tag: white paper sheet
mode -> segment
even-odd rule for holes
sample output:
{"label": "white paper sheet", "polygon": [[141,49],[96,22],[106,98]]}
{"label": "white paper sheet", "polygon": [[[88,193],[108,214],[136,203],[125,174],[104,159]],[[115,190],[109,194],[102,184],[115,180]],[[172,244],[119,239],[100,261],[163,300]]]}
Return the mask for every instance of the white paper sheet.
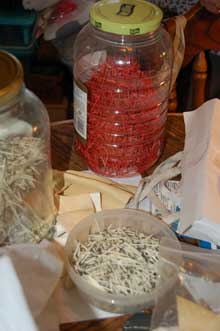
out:
{"label": "white paper sheet", "polygon": [[214,99],[207,102],[197,109],[191,112],[184,113],[184,117],[186,130],[185,144],[182,162],[182,190],[181,195],[182,199],[180,221],[178,231],[182,233],[192,226],[194,222],[204,218],[215,224],[220,224],[220,100]]}

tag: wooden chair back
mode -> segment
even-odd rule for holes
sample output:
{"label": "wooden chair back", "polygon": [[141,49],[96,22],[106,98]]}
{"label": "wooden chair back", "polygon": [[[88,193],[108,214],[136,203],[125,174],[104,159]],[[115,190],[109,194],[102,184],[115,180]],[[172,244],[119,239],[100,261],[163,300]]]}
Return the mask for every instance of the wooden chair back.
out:
{"label": "wooden chair back", "polygon": [[[192,78],[191,105],[192,109],[199,107],[207,98],[208,73],[209,67],[205,52],[208,50],[220,50],[220,15],[214,15],[208,12],[199,4],[197,4],[188,12],[184,15],[187,21],[186,27],[184,32],[185,36],[185,52],[182,67],[183,68],[187,67],[193,60],[192,73]],[[176,86],[175,86],[170,95],[169,106],[169,112],[174,112],[178,111],[178,105],[181,101],[177,99]],[[171,37],[174,38],[176,29],[176,21],[174,17],[172,17],[164,21],[164,24]],[[178,78],[177,83],[178,85]]]}

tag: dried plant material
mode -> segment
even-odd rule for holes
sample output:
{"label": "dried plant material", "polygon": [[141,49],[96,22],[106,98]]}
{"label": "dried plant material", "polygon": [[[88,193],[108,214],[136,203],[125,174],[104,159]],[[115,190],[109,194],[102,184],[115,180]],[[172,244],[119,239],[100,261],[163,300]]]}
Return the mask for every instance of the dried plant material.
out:
{"label": "dried plant material", "polygon": [[11,137],[13,138],[0,139],[0,226],[0,243],[38,242],[43,234],[47,233],[49,229],[49,225],[42,221],[42,219],[37,215],[37,211],[27,202],[32,192],[34,192],[45,174],[45,162],[47,162],[47,156],[44,143],[41,138],[29,137]]}
{"label": "dried plant material", "polygon": [[151,236],[147,236],[143,233],[135,231],[130,228],[123,227],[115,228],[111,226],[101,231],[89,235],[87,241],[82,243],[78,242],[75,250],[73,253],[72,263],[76,272],[85,280],[92,285],[106,292],[118,295],[139,295],[149,293],[156,286],[159,276],[158,270],[159,252],[159,240]]}

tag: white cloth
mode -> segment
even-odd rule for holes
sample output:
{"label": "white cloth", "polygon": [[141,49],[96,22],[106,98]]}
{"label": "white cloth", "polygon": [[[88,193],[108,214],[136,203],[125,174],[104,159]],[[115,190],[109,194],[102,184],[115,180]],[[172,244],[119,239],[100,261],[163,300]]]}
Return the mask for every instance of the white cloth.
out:
{"label": "white cloth", "polygon": [[[182,179],[181,192],[182,199],[180,221],[178,231],[182,233],[192,226],[195,221],[203,220],[207,224],[211,225],[209,229],[211,231],[214,225],[219,232],[220,230],[220,144],[220,100],[214,99],[207,102],[197,109],[191,112],[184,113],[185,126],[186,130],[185,144],[182,162]],[[209,231],[209,236],[213,236]]]}
{"label": "white cloth", "polygon": [[24,295],[22,287],[19,281],[15,270],[12,262],[9,256],[4,255],[0,257],[0,294],[0,331],[15,331],[19,330],[26,331],[37,331],[37,327],[33,319],[29,308]]}
{"label": "white cloth", "polygon": [[49,304],[54,291],[61,277],[63,270],[63,263],[59,256],[55,250],[53,244],[44,241],[41,245],[37,245],[27,244],[4,247],[0,249],[0,331],[15,331],[19,330],[24,331],[59,331],[59,322],[56,318],[56,312],[53,306]]}

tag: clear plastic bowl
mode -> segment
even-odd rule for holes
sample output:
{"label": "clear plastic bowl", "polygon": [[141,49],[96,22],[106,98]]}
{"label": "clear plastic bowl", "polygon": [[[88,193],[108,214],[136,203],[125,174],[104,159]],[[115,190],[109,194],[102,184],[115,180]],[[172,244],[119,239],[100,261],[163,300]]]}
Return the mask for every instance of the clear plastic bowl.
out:
{"label": "clear plastic bowl", "polygon": [[[139,311],[144,308],[149,308],[153,306],[156,298],[165,294],[172,286],[176,280],[176,274],[174,271],[174,266],[170,263],[164,263],[164,253],[159,263],[160,280],[158,286],[149,293],[142,295],[118,295],[107,293],[93,286],[83,279],[79,274],[74,271],[74,267],[71,263],[72,254],[76,247],[77,241],[84,242],[87,240],[89,233],[93,233],[102,230],[112,224],[113,227],[128,227],[148,235],[153,234],[154,237],[159,239],[160,245],[164,245],[174,249],[182,249],[175,235],[164,222],[144,211],[132,209],[115,209],[113,210],[107,210],[97,213],[86,218],[79,222],[73,229],[69,235],[65,249],[66,265],[68,273],[71,279],[77,287],[82,297],[90,304],[107,311],[118,313],[130,313]],[[181,262],[179,261],[175,261],[177,265]]]}

